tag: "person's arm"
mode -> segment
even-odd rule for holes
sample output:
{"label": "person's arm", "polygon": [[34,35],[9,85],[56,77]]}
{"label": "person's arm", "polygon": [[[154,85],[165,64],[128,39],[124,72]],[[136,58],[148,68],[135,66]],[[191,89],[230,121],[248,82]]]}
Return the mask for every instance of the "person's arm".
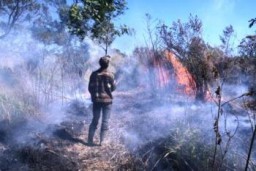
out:
{"label": "person's arm", "polygon": [[92,94],[94,85],[93,77],[93,73],[92,73],[89,80],[88,90],[90,93],[91,94]]}
{"label": "person's arm", "polygon": [[116,82],[113,78],[111,89],[111,91],[114,91],[116,88]]}
{"label": "person's arm", "polygon": [[114,78],[114,74],[111,73],[109,76],[110,76],[110,88],[112,92],[116,89],[116,82]]}

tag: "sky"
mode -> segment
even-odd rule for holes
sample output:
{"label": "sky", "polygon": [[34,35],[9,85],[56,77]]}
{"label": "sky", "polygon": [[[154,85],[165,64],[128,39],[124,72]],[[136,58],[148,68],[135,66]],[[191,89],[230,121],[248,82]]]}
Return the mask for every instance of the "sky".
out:
{"label": "sky", "polygon": [[218,46],[220,43],[219,37],[227,26],[232,25],[234,29],[236,37],[234,39],[234,43],[238,44],[246,35],[255,33],[255,26],[252,28],[248,28],[249,20],[256,17],[256,0],[127,0],[128,11],[126,10],[124,15],[119,17],[119,18],[116,22],[121,24],[125,24],[134,29],[136,33],[132,36],[123,36],[116,39],[112,45],[112,48],[116,48],[127,54],[131,54],[133,50],[136,46],[141,46],[145,45],[147,41],[146,22],[146,13],[150,14],[153,20],[159,20],[169,26],[175,21],[179,19],[183,22],[187,22],[190,14],[194,16],[197,15],[203,24],[203,39],[213,46]]}

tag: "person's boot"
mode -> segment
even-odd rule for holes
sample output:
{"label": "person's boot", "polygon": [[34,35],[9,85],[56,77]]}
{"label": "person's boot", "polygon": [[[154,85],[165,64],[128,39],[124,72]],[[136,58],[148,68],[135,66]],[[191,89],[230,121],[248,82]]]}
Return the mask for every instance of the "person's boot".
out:
{"label": "person's boot", "polygon": [[100,136],[100,146],[102,146],[104,140],[106,135],[106,131],[101,131]]}
{"label": "person's boot", "polygon": [[89,129],[88,140],[88,145],[92,145],[90,146],[94,145],[93,141],[94,133],[95,135],[95,130],[91,129]]}

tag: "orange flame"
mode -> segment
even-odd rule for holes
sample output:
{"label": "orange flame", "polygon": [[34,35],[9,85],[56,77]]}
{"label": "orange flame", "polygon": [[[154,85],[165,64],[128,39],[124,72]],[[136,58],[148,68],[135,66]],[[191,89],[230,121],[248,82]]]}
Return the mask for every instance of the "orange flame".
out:
{"label": "orange flame", "polygon": [[157,87],[163,88],[169,84],[170,73],[169,72],[166,68],[164,68],[162,63],[161,61],[156,59],[155,57],[154,59],[154,65],[156,69],[157,75],[158,76],[156,81],[157,83]]}
{"label": "orange flame", "polygon": [[195,96],[196,85],[195,82],[193,78],[187,69],[188,68],[185,68],[175,55],[174,53],[167,51],[166,50],[165,55],[169,62],[170,61],[173,66],[174,70],[174,72],[177,82],[180,86],[178,87],[178,91],[184,92],[186,94],[190,96],[196,97]]}

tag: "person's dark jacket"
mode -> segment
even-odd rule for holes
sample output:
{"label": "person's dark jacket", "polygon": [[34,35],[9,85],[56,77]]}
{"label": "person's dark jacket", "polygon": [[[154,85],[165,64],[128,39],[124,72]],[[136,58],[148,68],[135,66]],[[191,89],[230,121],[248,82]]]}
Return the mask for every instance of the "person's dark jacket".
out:
{"label": "person's dark jacket", "polygon": [[112,93],[115,90],[116,86],[114,80],[114,75],[106,69],[101,69],[101,68],[93,72],[90,77],[89,85],[88,89],[91,95],[92,102],[111,103],[113,98]]}

